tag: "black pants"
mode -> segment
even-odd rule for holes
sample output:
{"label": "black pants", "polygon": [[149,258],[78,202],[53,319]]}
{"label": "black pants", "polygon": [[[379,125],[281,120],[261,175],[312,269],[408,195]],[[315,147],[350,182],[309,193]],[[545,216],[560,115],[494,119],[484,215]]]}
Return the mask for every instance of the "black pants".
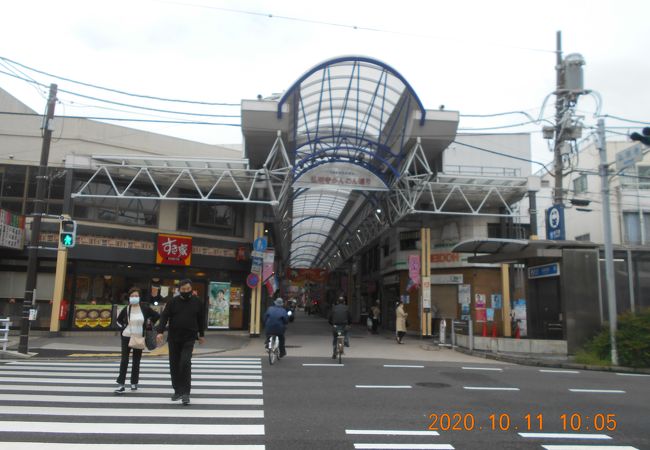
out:
{"label": "black pants", "polygon": [[117,383],[122,385],[125,384],[127,368],[128,368],[130,350],[133,350],[133,358],[131,370],[131,384],[138,384],[141,358],[143,349],[131,349],[128,345],[130,338],[128,337],[121,336],[121,360],[119,374],[117,379]]}
{"label": "black pants", "polygon": [[373,334],[377,334],[377,331],[379,323],[379,319],[372,318],[372,332]]}
{"label": "black pants", "polygon": [[286,355],[285,338],[284,334],[266,334],[266,344],[264,345],[268,345],[268,341],[270,336],[274,335],[278,336],[279,346],[280,356],[283,357]]}
{"label": "black pants", "polygon": [[195,341],[192,340],[188,341],[168,341],[169,353],[169,361],[172,386],[176,394],[183,395],[189,395],[191,388],[191,361],[193,349]]}

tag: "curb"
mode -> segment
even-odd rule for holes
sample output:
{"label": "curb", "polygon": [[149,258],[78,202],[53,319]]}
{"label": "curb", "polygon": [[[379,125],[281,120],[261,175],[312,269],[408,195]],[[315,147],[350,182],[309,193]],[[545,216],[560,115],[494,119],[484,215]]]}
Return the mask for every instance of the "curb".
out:
{"label": "curb", "polygon": [[570,362],[556,361],[546,361],[537,359],[521,357],[521,358],[513,356],[496,353],[489,353],[477,351],[471,351],[455,346],[454,350],[458,352],[473,356],[478,357],[522,365],[544,367],[558,368],[578,370],[585,370],[609,372],[631,373],[640,374],[650,374],[650,369],[640,368],[637,369],[629,367],[619,366],[606,366],[590,365]]}

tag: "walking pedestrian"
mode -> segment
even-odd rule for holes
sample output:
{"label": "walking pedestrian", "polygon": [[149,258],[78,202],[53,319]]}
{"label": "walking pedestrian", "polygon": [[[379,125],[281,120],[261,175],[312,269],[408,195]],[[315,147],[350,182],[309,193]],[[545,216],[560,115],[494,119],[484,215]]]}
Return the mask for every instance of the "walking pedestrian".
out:
{"label": "walking pedestrian", "polygon": [[396,304],[396,339],[398,344],[403,344],[402,340],[406,332],[407,327],[406,323],[406,319],[408,315],[404,310],[404,306],[402,301],[398,300]]}
{"label": "walking pedestrian", "polygon": [[194,345],[197,339],[201,345],[205,343],[204,331],[205,323],[205,310],[203,302],[193,293],[191,280],[185,279],[180,282],[180,296],[173,297],[166,305],[157,328],[157,339],[158,345],[162,344],[165,330],[168,329],[168,340],[170,373],[172,386],[175,391],[170,400],[175,401],[181,399],[184,406],[190,405],[191,377],[191,361]]}
{"label": "walking pedestrian", "polygon": [[118,388],[113,391],[117,394],[121,394],[125,392],[125,384],[130,352],[133,351],[133,356],[130,379],[131,383],[131,390],[136,391],[138,387],[141,357],[144,346],[144,326],[148,319],[153,324],[160,318],[160,314],[151,308],[149,304],[145,303],[141,303],[141,291],[138,287],[133,287],[128,291],[129,305],[123,308],[117,318],[116,323],[121,331],[121,360],[118,378],[117,379]]}
{"label": "walking pedestrian", "polygon": [[380,300],[377,299],[375,303],[371,308],[372,329],[372,333],[374,334],[378,334],[378,324],[379,326],[381,312],[380,307]]}

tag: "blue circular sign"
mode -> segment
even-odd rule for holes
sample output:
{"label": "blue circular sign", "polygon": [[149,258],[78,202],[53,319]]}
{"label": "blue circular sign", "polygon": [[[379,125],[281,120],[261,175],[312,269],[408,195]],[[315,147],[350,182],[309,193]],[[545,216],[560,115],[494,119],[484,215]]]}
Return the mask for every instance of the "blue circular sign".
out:
{"label": "blue circular sign", "polygon": [[267,241],[265,237],[259,237],[254,240],[253,246],[254,250],[259,252],[263,252],[266,250],[267,246]]}

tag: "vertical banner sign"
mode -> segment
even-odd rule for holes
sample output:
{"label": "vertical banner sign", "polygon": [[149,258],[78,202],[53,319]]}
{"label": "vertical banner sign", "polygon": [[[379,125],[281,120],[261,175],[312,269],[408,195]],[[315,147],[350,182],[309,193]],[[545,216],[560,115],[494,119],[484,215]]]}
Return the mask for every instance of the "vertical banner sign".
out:
{"label": "vertical banner sign", "polygon": [[268,294],[271,295],[277,290],[277,285],[275,275],[274,267],[275,251],[267,249],[264,253],[263,259],[262,278],[263,282],[267,289]]}
{"label": "vertical banner sign", "polygon": [[408,263],[409,269],[409,278],[416,286],[420,286],[420,278],[421,278],[420,274],[421,268],[420,255],[409,255]]}
{"label": "vertical banner sign", "polygon": [[192,237],[166,234],[159,234],[157,238],[156,257],[156,264],[169,265],[179,265],[188,266],[191,264],[192,244]]}
{"label": "vertical banner sign", "polygon": [[210,282],[209,287],[208,323],[208,329],[229,329],[229,319],[231,288],[229,282]]}

